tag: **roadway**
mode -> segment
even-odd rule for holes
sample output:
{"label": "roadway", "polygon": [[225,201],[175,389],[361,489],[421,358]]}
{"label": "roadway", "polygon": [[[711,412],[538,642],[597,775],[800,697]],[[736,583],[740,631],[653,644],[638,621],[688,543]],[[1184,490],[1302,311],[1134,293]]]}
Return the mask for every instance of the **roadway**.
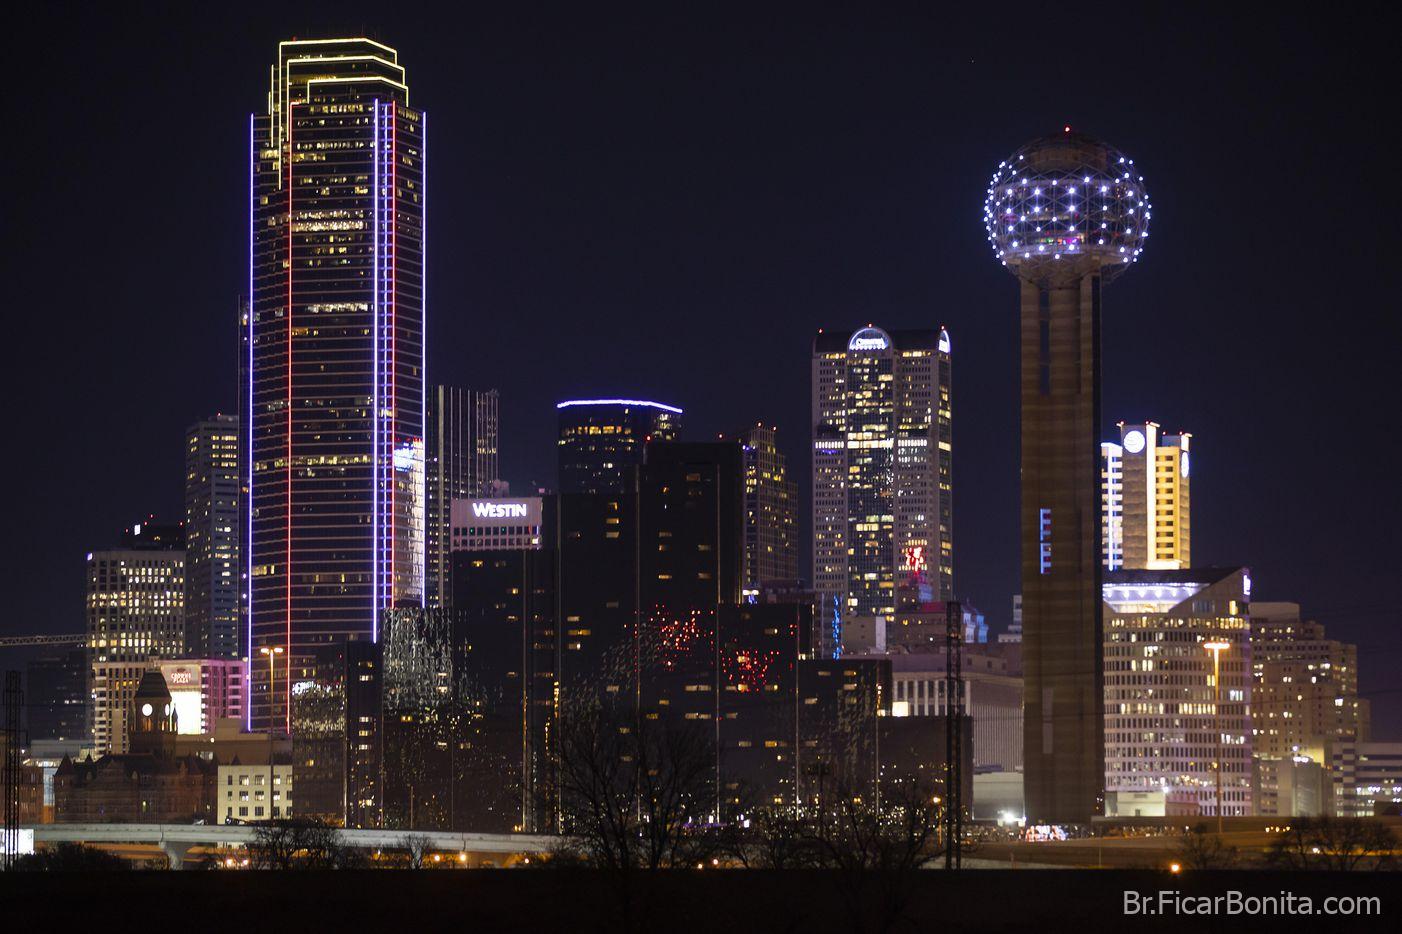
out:
{"label": "roadway", "polygon": [[[198,825],[176,824],[101,823],[97,824],[40,824],[25,828],[34,830],[35,844],[68,842],[123,845],[140,844],[157,846],[166,854],[172,868],[179,868],[193,848],[223,848],[249,845],[254,839],[258,827],[250,825]],[[500,855],[527,855],[547,852],[559,841],[556,837],[545,835],[363,829],[337,829],[342,845],[369,850],[392,850],[401,848],[406,836],[425,837],[427,851]]]}

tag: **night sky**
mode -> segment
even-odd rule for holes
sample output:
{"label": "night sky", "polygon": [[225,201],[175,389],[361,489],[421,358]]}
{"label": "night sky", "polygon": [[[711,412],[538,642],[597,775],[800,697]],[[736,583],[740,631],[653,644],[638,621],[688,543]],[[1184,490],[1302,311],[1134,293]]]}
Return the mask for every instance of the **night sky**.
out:
{"label": "night sky", "polygon": [[11,581],[1,632],[77,631],[82,627],[83,556],[147,513],[182,515],[183,429],[201,415],[235,409],[235,301],[247,282],[247,114],[263,106],[278,39],[366,33],[399,49],[413,104],[428,111],[429,380],[502,391],[502,471],[518,490],[553,482],[554,402],[572,396],[628,395],[680,404],[691,438],[774,423],[807,502],[810,338],[816,328],[948,326],[954,351],[955,588],[1003,630],[1017,583],[1017,288],[983,241],[981,199],[992,169],[1022,142],[1070,123],[1135,157],[1157,209],[1144,259],[1105,292],[1105,437],[1118,420],[1150,419],[1193,434],[1194,563],[1251,565],[1258,599],[1297,600],[1336,637],[1358,642],[1377,738],[1402,738],[1399,604],[1386,596],[1398,574],[1396,524],[1402,515],[1389,401],[1397,390],[1396,293],[1388,267],[1399,253],[1398,188],[1384,142],[1397,81],[1379,23],[1293,20],[1279,11],[1262,20],[1142,19],[1128,7],[1052,7],[1042,22],[1004,6],[986,23],[912,11],[843,19],[702,5],[631,20],[529,7],[437,13],[397,5],[326,4],[336,19],[281,4],[81,11],[21,24],[7,105],[6,235]]}

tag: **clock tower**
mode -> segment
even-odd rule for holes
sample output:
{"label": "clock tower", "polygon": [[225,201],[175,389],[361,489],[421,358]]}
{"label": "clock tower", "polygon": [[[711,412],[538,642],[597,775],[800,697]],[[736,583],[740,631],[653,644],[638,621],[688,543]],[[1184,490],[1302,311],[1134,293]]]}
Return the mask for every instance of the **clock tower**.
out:
{"label": "clock tower", "polygon": [[139,684],[133,700],[129,721],[130,727],[129,747],[132,753],[154,755],[159,757],[173,755],[177,730],[177,719],[171,695],[165,680],[159,670],[146,671]]}

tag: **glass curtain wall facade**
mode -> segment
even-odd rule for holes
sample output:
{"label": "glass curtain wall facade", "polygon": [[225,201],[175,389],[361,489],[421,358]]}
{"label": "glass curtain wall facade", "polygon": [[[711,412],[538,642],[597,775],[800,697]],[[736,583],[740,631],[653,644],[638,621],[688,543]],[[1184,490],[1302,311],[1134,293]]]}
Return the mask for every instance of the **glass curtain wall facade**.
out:
{"label": "glass curtain wall facade", "polygon": [[435,607],[447,604],[451,596],[449,579],[451,570],[451,517],[453,500],[489,496],[491,485],[498,478],[499,410],[497,390],[477,391],[440,385],[433,388],[428,400],[426,483],[427,531],[426,604]]}
{"label": "glass curtain wall facade", "polygon": [[284,41],[272,70],[266,113],[251,117],[248,446],[249,651],[255,666],[278,664],[280,678],[251,677],[251,727],[289,729],[291,673],[299,659],[320,647],[345,640],[378,640],[381,611],[396,604],[422,604],[424,593],[424,114],[410,107],[404,73],[395,51],[368,38]]}
{"label": "glass curtain wall facade", "polygon": [[797,484],[788,476],[786,458],[777,448],[774,429],[759,425],[744,432],[740,437],[744,452],[746,521],[745,528],[745,566],[743,588],[747,595],[757,596],[764,582],[798,579],[798,554],[795,510],[798,496]]}
{"label": "glass curtain wall facade", "polygon": [[240,635],[240,462],[239,453],[240,429],[238,416],[220,414],[193,424],[186,432],[185,530],[186,534],[185,587],[185,653],[195,658],[241,658]]}

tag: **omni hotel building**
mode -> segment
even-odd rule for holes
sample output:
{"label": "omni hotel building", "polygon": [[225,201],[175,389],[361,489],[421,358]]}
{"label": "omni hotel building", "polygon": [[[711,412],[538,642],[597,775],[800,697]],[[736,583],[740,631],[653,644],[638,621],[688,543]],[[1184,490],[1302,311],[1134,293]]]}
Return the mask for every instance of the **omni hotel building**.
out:
{"label": "omni hotel building", "polygon": [[1164,434],[1157,423],[1128,424],[1119,422],[1120,441],[1101,443],[1102,561],[1105,569],[1181,569],[1191,566],[1190,487],[1190,434]]}
{"label": "omni hotel building", "polygon": [[842,619],[892,619],[899,606],[952,599],[951,363],[949,334],[944,328],[888,331],[869,325],[850,334],[821,331],[814,337],[812,354],[813,530],[813,581],[822,620],[819,653],[839,652]]}
{"label": "omni hotel building", "polygon": [[284,41],[272,66],[266,111],[250,117],[250,302],[245,339],[247,350],[249,625],[251,727],[260,730],[290,726],[291,671],[320,647],[346,640],[378,641],[381,613],[397,604],[421,605],[424,597],[424,316],[425,118],[411,106],[404,69],[395,50],[367,38]]}

